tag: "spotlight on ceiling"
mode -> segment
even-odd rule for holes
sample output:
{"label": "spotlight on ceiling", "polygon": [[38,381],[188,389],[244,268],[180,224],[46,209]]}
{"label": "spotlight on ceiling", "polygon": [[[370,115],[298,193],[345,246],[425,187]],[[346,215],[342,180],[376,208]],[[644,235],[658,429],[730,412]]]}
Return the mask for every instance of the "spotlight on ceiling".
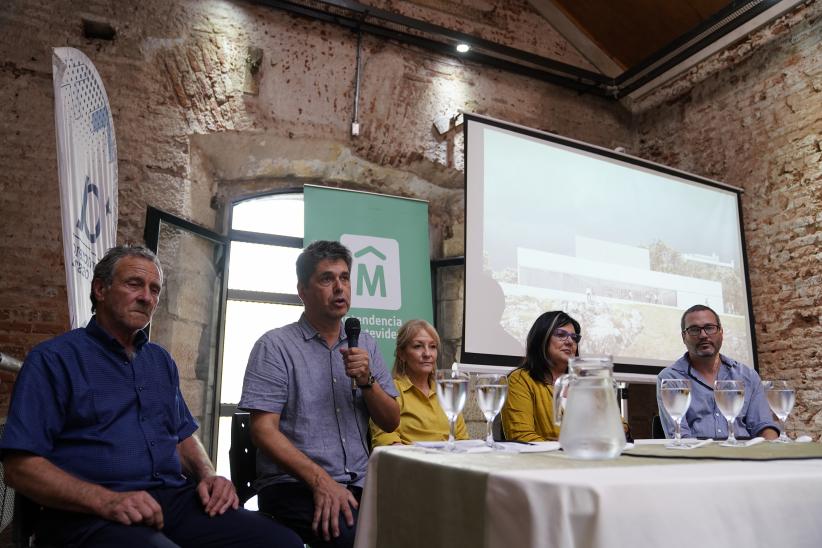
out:
{"label": "spotlight on ceiling", "polygon": [[463,43],[459,43],[456,47],[456,51],[460,53],[466,53],[470,50],[470,46],[467,44]]}

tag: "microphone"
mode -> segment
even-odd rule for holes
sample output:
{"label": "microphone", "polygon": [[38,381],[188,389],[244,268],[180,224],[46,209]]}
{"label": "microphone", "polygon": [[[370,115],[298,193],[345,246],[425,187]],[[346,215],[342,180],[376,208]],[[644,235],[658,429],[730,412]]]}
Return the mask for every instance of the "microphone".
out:
{"label": "microphone", "polygon": [[[348,348],[354,348],[358,347],[358,341],[361,330],[360,320],[354,317],[350,317],[345,320],[344,329],[348,342]],[[357,389],[356,379],[351,377],[352,391]]]}

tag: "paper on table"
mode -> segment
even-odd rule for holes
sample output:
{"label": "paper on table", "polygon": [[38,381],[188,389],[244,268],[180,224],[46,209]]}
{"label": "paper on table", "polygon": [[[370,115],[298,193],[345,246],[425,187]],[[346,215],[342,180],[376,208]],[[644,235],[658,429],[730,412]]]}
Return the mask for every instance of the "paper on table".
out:
{"label": "paper on table", "polygon": [[749,440],[744,441],[742,445],[746,447],[752,446],[763,442],[766,440],[762,437],[756,437]]}
{"label": "paper on table", "polygon": [[[672,443],[673,439],[660,438],[662,439],[638,439],[634,440],[635,445],[639,446],[646,445],[666,445]],[[711,440],[700,440],[696,438],[681,438],[681,443],[686,444],[692,445],[706,441],[713,441]]]}
{"label": "paper on table", "polygon": [[[560,449],[560,444],[556,441],[548,441],[544,442],[530,442],[526,443],[510,442],[499,442],[495,445],[501,446],[506,451],[522,453],[529,453],[555,451]],[[480,453],[492,451],[494,450],[487,446],[484,440],[456,440],[455,444],[457,452],[470,453]],[[444,449],[447,445],[448,441],[414,441],[413,445],[430,449]]]}
{"label": "paper on table", "polygon": [[[662,438],[664,439],[635,439],[633,443],[637,446],[648,445],[664,445],[671,442],[671,440]],[[684,438],[683,441],[687,441]]]}
{"label": "paper on table", "polygon": [[[475,450],[483,447],[487,447],[484,440],[456,440],[455,445],[458,450],[466,452],[470,449],[474,449]],[[444,448],[448,445],[448,441],[414,441],[413,445],[434,449],[440,449]]]}
{"label": "paper on table", "polygon": [[488,446],[483,443],[483,445],[474,447],[475,446],[471,446],[462,448],[457,448],[461,451],[468,453],[482,453],[494,451],[494,449]]}
{"label": "paper on table", "polygon": [[547,441],[545,442],[529,442],[525,443],[511,442],[501,442],[497,444],[501,446],[507,451],[523,453],[528,453],[543,452],[556,451],[560,449],[560,444],[556,441]]}
{"label": "paper on table", "polygon": [[[665,448],[667,449],[684,450],[688,450],[697,448],[702,447],[709,444],[715,440],[709,439],[705,439],[707,440],[696,441],[696,439],[694,443],[686,443],[680,446],[670,445],[666,445]],[[681,440],[684,442],[687,440]]]}

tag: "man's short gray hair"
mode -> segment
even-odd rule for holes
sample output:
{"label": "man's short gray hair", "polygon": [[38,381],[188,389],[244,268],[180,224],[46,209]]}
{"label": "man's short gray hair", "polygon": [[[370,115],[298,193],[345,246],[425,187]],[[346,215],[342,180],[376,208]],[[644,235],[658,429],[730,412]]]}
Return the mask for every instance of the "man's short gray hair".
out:
{"label": "man's short gray hair", "polygon": [[95,313],[96,307],[96,300],[93,287],[94,281],[98,279],[102,280],[105,287],[110,287],[113,281],[114,272],[117,264],[120,260],[126,257],[136,257],[145,259],[153,262],[157,268],[161,279],[163,278],[163,271],[161,263],[155,254],[149,249],[142,246],[134,245],[123,245],[116,246],[108,250],[103,258],[95,265],[92,281],[92,288],[90,294],[91,303],[92,303],[91,311]]}

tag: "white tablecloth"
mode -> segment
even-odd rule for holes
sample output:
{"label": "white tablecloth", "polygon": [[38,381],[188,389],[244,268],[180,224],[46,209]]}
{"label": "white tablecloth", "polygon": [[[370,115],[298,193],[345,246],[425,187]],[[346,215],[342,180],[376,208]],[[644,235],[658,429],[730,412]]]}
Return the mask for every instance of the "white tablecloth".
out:
{"label": "white tablecloth", "polygon": [[[613,462],[585,463],[571,460],[561,455],[514,455],[506,454],[450,455],[405,448],[388,448],[372,455],[358,526],[356,548],[395,548],[415,546],[459,548],[459,539],[469,538],[487,548],[547,548],[680,547],[696,548],[741,546],[777,548],[822,547],[822,459],[761,461],[668,460],[625,457]],[[394,477],[380,477],[380,461],[388,457]],[[379,490],[379,481],[390,482],[391,491]],[[484,486],[484,500],[475,500],[480,486]],[[392,500],[377,500],[377,491]],[[464,512],[474,513],[473,519],[465,519]],[[460,491],[472,494],[460,499]]]}

